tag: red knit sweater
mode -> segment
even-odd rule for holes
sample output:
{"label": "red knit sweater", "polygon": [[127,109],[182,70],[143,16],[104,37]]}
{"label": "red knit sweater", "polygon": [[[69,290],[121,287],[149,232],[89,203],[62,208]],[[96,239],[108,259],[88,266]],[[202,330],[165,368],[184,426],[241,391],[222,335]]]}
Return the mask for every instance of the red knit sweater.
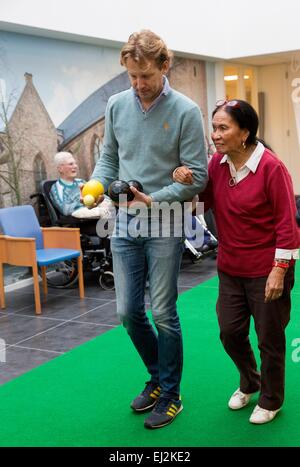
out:
{"label": "red knit sweater", "polygon": [[251,277],[267,276],[271,270],[276,248],[285,249],[298,249],[300,240],[295,218],[296,208],[291,178],[284,164],[270,151],[266,149],[263,155],[255,173],[250,172],[243,180],[233,187],[229,187],[230,172],[228,163],[219,164],[223,155],[216,153],[209,164],[209,182],[205,191],[199,195],[200,201],[205,201],[205,209],[213,207],[217,226],[219,244],[218,251],[218,268],[226,273],[234,276]]}

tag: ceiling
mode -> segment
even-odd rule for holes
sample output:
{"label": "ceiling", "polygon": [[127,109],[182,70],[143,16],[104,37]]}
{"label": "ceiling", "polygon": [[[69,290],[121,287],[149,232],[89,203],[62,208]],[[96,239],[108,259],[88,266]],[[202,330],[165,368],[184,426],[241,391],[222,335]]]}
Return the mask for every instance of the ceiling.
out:
{"label": "ceiling", "polygon": [[[64,39],[80,42],[84,41],[96,44],[103,43],[114,47],[126,42],[130,34],[141,29],[151,29],[163,38],[171,49],[182,54],[189,54],[202,58],[230,59],[240,57],[252,64],[280,63],[285,58],[278,56],[281,52],[300,49],[299,21],[300,13],[300,3],[294,0],[252,0],[245,8],[240,0],[185,0],[183,5],[182,0],[152,0],[150,5],[149,0],[112,0],[108,1],[90,0],[70,2],[70,0],[47,0],[42,2],[38,0],[0,0],[1,8],[0,28],[12,31]],[[273,54],[272,61],[265,62],[262,54],[266,55]]]}
{"label": "ceiling", "polygon": [[290,63],[295,60],[300,61],[300,50],[294,50],[296,51],[283,52],[265,55],[261,55],[245,57],[232,58],[229,62],[242,63],[247,64],[255,66],[263,66],[284,63]]}

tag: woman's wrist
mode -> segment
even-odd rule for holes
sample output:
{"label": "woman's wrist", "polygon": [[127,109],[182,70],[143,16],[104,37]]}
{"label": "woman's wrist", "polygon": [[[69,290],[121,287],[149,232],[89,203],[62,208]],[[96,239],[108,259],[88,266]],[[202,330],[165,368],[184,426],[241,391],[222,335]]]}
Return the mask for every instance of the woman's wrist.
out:
{"label": "woman's wrist", "polygon": [[281,259],[274,259],[272,266],[273,270],[282,275],[285,275],[289,267],[289,260]]}
{"label": "woman's wrist", "polygon": [[273,261],[273,267],[280,267],[284,269],[288,269],[290,264],[290,261],[287,259],[275,258]]}

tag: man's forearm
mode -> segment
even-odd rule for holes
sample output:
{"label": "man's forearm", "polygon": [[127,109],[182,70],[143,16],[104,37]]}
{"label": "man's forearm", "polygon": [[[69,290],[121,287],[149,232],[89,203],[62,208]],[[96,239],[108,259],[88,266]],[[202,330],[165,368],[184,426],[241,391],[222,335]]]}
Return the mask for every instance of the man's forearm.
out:
{"label": "man's forearm", "polygon": [[193,170],[193,183],[189,185],[185,185],[180,183],[175,182],[170,185],[165,187],[158,191],[151,193],[152,200],[157,202],[164,201],[170,202],[177,201],[184,201],[193,198],[197,194],[203,191],[207,185],[208,179],[208,174],[207,167],[203,165],[203,168],[197,170]]}
{"label": "man's forearm", "polygon": [[105,192],[107,192],[108,187],[112,182],[118,178],[119,170],[118,157],[109,155],[103,152],[100,160],[98,160],[94,170],[91,176],[91,178],[98,180],[102,183],[105,189]]}

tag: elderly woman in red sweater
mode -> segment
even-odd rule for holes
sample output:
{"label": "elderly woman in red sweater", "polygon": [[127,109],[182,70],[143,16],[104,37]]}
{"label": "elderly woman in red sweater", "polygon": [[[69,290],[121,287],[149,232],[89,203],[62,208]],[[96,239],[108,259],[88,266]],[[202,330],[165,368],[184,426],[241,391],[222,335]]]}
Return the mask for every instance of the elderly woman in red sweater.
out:
{"label": "elderly woman in red sweater", "polygon": [[[291,178],[285,166],[273,152],[262,144],[256,137],[259,122],[256,112],[247,102],[241,100],[217,101],[213,116],[213,126],[212,139],[217,150],[209,165],[209,182],[205,191],[199,195],[200,201],[204,201],[205,209],[213,208],[217,225],[219,245],[218,252],[219,295],[217,303],[217,312],[220,329],[220,338],[225,349],[235,364],[240,374],[240,384],[229,400],[229,408],[236,410],[246,406],[254,393],[259,392],[258,402],[250,418],[251,423],[260,424],[272,421],[282,406],[284,397],[285,353],[285,328],[289,322],[291,305],[290,293],[294,283],[294,262],[299,256],[299,235],[295,219],[296,207]],[[261,368],[259,373],[249,339],[250,316],[254,319],[261,359]],[[174,171],[174,180],[181,183],[191,183],[193,174],[191,170],[183,166]]]}

